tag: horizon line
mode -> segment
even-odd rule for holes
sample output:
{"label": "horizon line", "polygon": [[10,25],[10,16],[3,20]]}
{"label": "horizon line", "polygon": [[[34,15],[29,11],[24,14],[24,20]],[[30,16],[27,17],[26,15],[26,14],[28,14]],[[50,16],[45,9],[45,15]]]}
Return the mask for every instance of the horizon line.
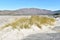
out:
{"label": "horizon line", "polygon": [[[6,11],[4,10],[11,11],[22,9],[31,9],[27,7],[28,8],[24,7],[26,8],[22,8],[10,9],[0,9],[0,11]],[[56,9],[54,10],[50,9],[40,8],[34,8],[37,9],[41,9],[46,10],[55,11],[60,9]]]}

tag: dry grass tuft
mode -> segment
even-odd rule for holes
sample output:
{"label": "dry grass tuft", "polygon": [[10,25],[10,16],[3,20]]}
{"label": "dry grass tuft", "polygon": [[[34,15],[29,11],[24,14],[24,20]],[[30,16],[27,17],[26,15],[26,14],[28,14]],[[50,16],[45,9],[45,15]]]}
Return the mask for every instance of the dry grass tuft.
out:
{"label": "dry grass tuft", "polygon": [[13,22],[9,24],[7,24],[0,29],[3,29],[9,26],[10,26],[14,29],[21,29],[25,28],[26,29],[31,28],[32,25],[35,24],[37,25],[37,27],[41,28],[41,25],[45,25],[45,24],[49,25],[53,25],[55,21],[55,20],[56,19],[47,17],[39,16],[31,16],[30,18],[22,17],[18,19],[17,19]]}

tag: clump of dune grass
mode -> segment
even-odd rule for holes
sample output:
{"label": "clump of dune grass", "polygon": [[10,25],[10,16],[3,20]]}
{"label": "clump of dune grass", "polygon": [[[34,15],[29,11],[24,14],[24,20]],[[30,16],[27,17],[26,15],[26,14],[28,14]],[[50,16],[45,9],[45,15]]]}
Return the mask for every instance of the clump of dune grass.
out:
{"label": "clump of dune grass", "polygon": [[7,24],[0,29],[3,29],[10,26],[14,29],[18,29],[18,30],[26,28],[24,29],[27,29],[32,28],[30,27],[34,24],[39,28],[41,28],[41,25],[45,25],[45,24],[49,25],[53,25],[55,21],[55,20],[56,19],[47,17],[39,16],[32,16],[29,18],[25,17],[21,17],[21,18],[15,20],[14,22]]}
{"label": "clump of dune grass", "polygon": [[31,24],[36,24],[37,26],[37,27],[41,28],[41,25],[45,25],[45,24],[49,25],[53,25],[55,21],[55,20],[56,19],[47,17],[39,16],[31,16],[30,20],[31,22]]}

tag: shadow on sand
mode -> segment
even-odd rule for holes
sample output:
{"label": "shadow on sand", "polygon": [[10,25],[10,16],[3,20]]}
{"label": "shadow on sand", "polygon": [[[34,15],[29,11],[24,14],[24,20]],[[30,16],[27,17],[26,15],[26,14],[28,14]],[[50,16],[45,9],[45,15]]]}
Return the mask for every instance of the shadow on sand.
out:
{"label": "shadow on sand", "polygon": [[60,40],[60,33],[37,33],[39,34],[34,34],[30,35],[23,39],[21,40]]}

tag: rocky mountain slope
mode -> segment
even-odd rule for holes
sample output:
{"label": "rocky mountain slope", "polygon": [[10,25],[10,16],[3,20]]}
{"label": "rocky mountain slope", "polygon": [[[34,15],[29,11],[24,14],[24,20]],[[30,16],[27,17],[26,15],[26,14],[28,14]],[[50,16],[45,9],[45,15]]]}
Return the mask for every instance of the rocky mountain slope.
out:
{"label": "rocky mountain slope", "polygon": [[6,10],[0,11],[0,14],[10,14],[8,15],[15,14],[26,15],[31,15],[38,14],[36,15],[43,14],[54,14],[54,12],[50,10],[41,9],[35,8],[22,8],[24,9],[12,10],[14,11],[8,10]]}

